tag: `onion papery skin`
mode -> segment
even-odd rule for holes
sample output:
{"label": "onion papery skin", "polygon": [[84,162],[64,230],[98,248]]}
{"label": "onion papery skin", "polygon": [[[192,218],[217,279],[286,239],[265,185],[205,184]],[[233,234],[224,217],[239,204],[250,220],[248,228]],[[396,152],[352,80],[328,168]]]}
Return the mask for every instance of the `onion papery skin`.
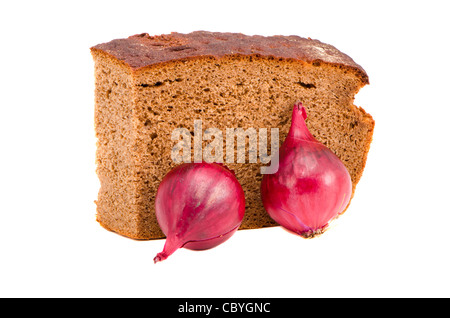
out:
{"label": "onion papery skin", "polygon": [[222,164],[201,162],[203,163],[185,163],[174,168],[166,175],[160,184],[156,195],[155,204],[156,216],[161,229],[166,236],[165,249],[154,258],[155,263],[164,260],[176,250],[182,247],[193,250],[203,250],[212,248],[226,241],[237,231],[242,222],[245,210],[245,199],[243,190],[233,172]]}
{"label": "onion papery skin", "polygon": [[314,138],[309,131],[305,123],[306,111],[301,103],[296,103],[293,110],[291,128],[285,141],[279,151],[279,168],[276,173],[264,175],[261,185],[261,195],[264,207],[273,220],[288,230],[296,233],[305,238],[311,238],[323,233],[327,228],[330,222],[346,209],[352,194],[352,185],[351,178],[344,164],[333,152]]}

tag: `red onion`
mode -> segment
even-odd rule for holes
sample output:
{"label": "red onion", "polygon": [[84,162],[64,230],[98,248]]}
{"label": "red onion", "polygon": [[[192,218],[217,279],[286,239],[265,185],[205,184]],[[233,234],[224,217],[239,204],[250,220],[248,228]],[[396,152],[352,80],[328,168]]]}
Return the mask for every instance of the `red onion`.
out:
{"label": "red onion", "polygon": [[164,260],[179,248],[183,247],[194,250],[202,250],[214,247],[224,242],[236,232],[242,221],[245,210],[245,200],[243,190],[233,172],[222,164],[201,162],[203,163],[187,163],[177,166],[166,175],[160,184],[155,198],[156,216],[161,229],[166,236],[166,241],[163,251],[154,258],[154,263]]}
{"label": "red onion", "polygon": [[285,228],[306,238],[310,238],[323,233],[330,221],[343,212],[349,203],[352,192],[352,185],[351,178],[345,166],[333,152],[314,138],[307,128],[305,121],[307,114],[301,102],[294,105],[290,130],[286,139],[279,151],[279,170],[273,174],[265,174],[262,181],[261,190],[263,205],[273,220]]}

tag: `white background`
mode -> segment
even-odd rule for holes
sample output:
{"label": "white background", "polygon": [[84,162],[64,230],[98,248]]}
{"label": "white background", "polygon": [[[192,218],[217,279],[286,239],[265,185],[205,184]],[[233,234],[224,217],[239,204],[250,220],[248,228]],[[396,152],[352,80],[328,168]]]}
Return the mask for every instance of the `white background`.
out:
{"label": "white background", "polygon": [[[0,104],[0,296],[5,297],[450,297],[450,236],[448,228],[450,217],[450,172],[448,160],[450,103],[449,98],[450,51],[448,9],[442,1],[259,1],[79,1],[11,1],[2,3],[0,13]],[[94,91],[93,62],[88,49],[93,45],[139,33],[161,34],[175,31],[184,33],[196,30],[223,31],[265,35],[292,34],[319,39],[336,47],[349,55],[368,72],[371,83],[360,91],[355,102],[371,114],[376,122],[375,133],[366,168],[349,210],[322,236],[308,241],[278,228],[239,231],[227,242],[212,250],[197,252],[181,249],[164,262],[153,265],[153,256],[163,248],[164,241],[135,241],[104,230],[95,220],[95,204],[99,183],[95,174]]]}

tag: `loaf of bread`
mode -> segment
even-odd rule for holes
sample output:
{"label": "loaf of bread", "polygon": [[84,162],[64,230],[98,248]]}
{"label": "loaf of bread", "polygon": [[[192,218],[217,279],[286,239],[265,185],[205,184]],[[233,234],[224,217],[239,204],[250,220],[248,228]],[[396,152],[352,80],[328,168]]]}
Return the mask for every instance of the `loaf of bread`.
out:
{"label": "loaf of bread", "polygon": [[[349,57],[332,46],[319,41],[295,36],[249,36],[233,33],[215,33],[200,31],[188,34],[172,33],[167,35],[151,36],[145,33],[91,47],[95,65],[95,124],[97,140],[97,172],[101,185],[97,201],[97,220],[105,228],[131,238],[140,239],[164,238],[155,216],[154,205],[155,195],[160,181],[176,164],[170,156],[175,142],[170,138],[174,129],[183,127],[194,133],[194,120],[202,119],[202,130],[214,127],[225,133],[227,128],[279,128],[280,145],[284,140],[290,127],[292,107],[296,101],[301,101],[308,111],[307,125],[314,137],[332,150],[345,164],[351,176],[354,190],[363,172],[372,138],[374,123],[372,117],[361,108],[353,104],[355,94],[369,82],[366,72]],[[260,197],[261,163],[227,163],[224,157],[224,163],[234,171],[245,192],[246,210],[241,229],[259,228],[277,225],[265,211]]]}

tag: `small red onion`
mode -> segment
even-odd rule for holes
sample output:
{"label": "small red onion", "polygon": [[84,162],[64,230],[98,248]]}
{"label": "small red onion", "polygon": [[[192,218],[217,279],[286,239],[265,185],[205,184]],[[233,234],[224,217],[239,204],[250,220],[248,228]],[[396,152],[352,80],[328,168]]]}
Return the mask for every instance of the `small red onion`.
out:
{"label": "small red onion", "polygon": [[346,209],[352,194],[352,185],[351,178],[345,166],[333,152],[314,138],[307,128],[305,121],[307,115],[302,103],[298,103],[293,106],[292,121],[289,133],[279,152],[279,168],[276,173],[264,175],[261,186],[262,203],[272,219],[285,228],[306,238],[310,238],[323,233],[329,223]]}
{"label": "small red onion", "polygon": [[203,163],[187,163],[177,166],[166,175],[160,184],[155,199],[156,216],[161,229],[166,236],[166,241],[163,251],[157,254],[154,259],[154,263],[164,260],[179,248],[183,247],[194,250],[203,250],[215,247],[230,238],[238,229],[242,221],[245,210],[245,199],[243,190],[233,172],[222,164],[201,162]]}

